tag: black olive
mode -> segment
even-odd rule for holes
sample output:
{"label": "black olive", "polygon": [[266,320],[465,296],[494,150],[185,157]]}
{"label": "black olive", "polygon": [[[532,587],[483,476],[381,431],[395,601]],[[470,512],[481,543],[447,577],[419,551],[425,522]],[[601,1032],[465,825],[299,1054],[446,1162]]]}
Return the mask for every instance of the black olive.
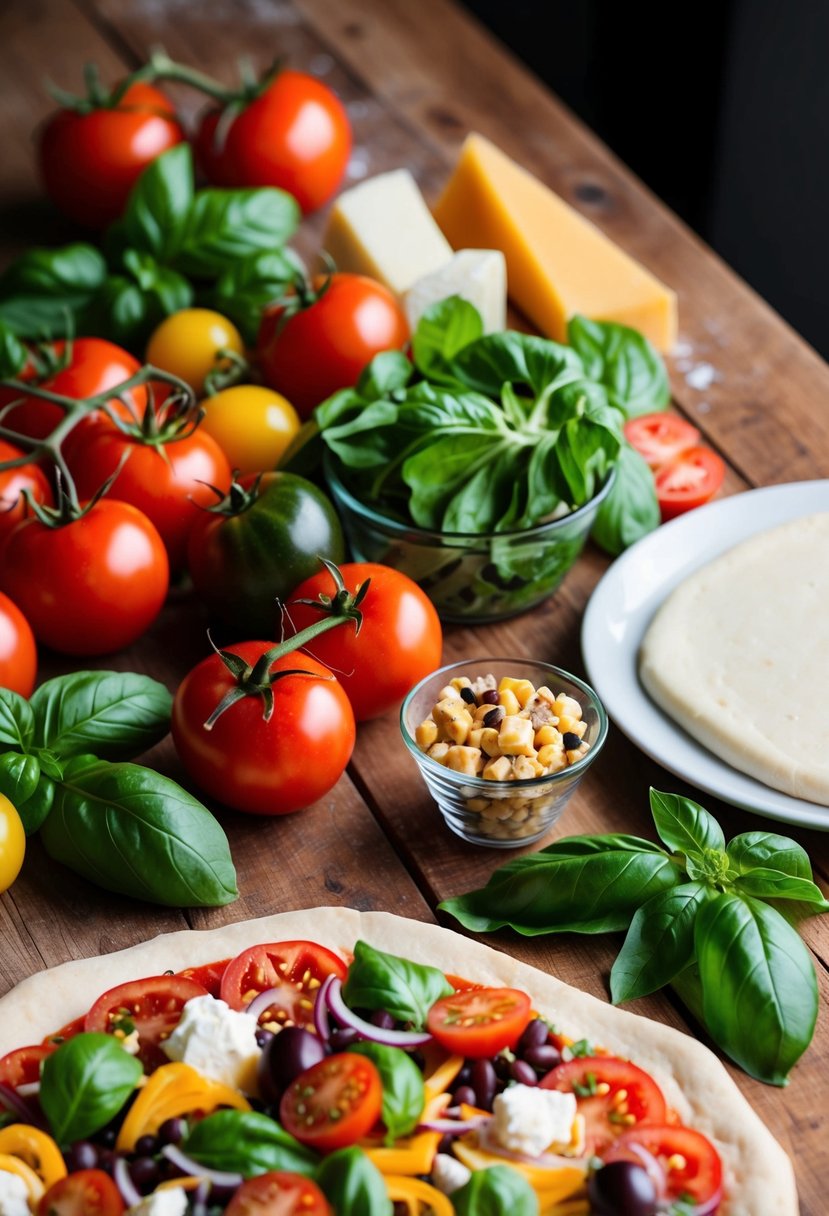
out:
{"label": "black olive", "polygon": [[562,738],[564,746],[566,750],[574,750],[580,747],[582,740],[578,735],[572,732],[564,732]]}
{"label": "black olive", "polygon": [[593,1216],[657,1216],[657,1197],[654,1183],[643,1166],[629,1161],[617,1161],[604,1166],[591,1175],[588,1186],[588,1192]]}
{"label": "black olive", "polygon": [[553,1044],[548,1043],[528,1048],[523,1054],[523,1058],[537,1073],[546,1073],[561,1064],[561,1053]]}
{"label": "black olive", "polygon": [[547,1043],[549,1032],[548,1024],[543,1019],[535,1018],[528,1023],[518,1041],[516,1048],[516,1054],[523,1057],[527,1049]]}
{"label": "black olive", "polygon": [[283,1092],[297,1076],[323,1059],[326,1055],[324,1044],[314,1033],[298,1027],[286,1027],[274,1036],[265,1046],[259,1058],[257,1072],[260,1093],[266,1102],[277,1103]]}
{"label": "black olive", "polygon": [[67,1170],[71,1173],[81,1170],[96,1168],[98,1164],[98,1150],[95,1145],[87,1141],[79,1141],[72,1144],[64,1154]]}
{"label": "black olive", "polygon": [[494,1064],[489,1060],[484,1058],[475,1060],[472,1067],[471,1083],[476,1095],[476,1105],[483,1110],[491,1111],[493,1101],[497,1088],[497,1076]]}

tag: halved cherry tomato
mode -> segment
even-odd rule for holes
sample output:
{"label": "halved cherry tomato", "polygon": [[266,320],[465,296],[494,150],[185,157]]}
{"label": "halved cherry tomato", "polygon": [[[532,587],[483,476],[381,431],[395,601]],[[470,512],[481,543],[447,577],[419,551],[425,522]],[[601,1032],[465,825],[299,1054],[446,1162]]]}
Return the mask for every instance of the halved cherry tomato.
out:
{"label": "halved cherry tomato", "polygon": [[667,1181],[667,1198],[672,1200],[688,1196],[693,1204],[705,1204],[720,1197],[722,1192],[722,1163],[716,1148],[703,1134],[684,1126],[663,1124],[637,1127],[619,1138],[603,1156],[605,1161],[630,1160],[641,1164],[641,1159],[634,1149],[639,1145],[659,1160],[665,1170]]}
{"label": "halved cherry tomato", "polygon": [[[30,514],[30,509],[24,496],[24,490],[37,502],[51,505],[53,501],[51,488],[43,471],[34,462],[0,470],[0,545],[5,536],[10,532],[18,521]],[[22,449],[0,439],[0,463],[16,459],[24,454]]]}
{"label": "halved cherry tomato", "polygon": [[59,1180],[45,1192],[38,1205],[38,1216],[122,1216],[125,1206],[114,1180],[101,1170],[91,1169],[74,1172]]}
{"label": "halved cherry tomato", "polygon": [[176,975],[162,975],[123,983],[102,994],[91,1007],[84,1020],[84,1031],[110,1033],[119,1029],[129,1034],[133,1028],[138,1031],[139,1039],[138,1057],[148,1070],[169,1062],[159,1044],[177,1025],[186,1002],[196,997],[207,995],[207,989],[194,980]]}
{"label": "halved cherry tomato", "polygon": [[656,491],[663,522],[670,520],[682,513],[700,506],[710,501],[721,487],[725,474],[725,464],[718,454],[703,444],[690,448],[658,470],[655,479]]}
{"label": "halved cherry tomato", "polygon": [[260,1019],[307,1028],[313,1026],[313,1008],[315,995],[324,979],[331,974],[344,981],[347,974],[346,964],[333,952],[313,942],[298,940],[256,946],[246,949],[228,964],[221,982],[221,997],[232,1009],[243,1010],[256,995],[270,988],[279,989],[279,996]]}
{"label": "halved cherry tomato", "polygon": [[[578,1112],[585,1117],[586,1152],[600,1155],[616,1138],[631,1130],[633,1124],[625,1121],[630,1115],[637,1125],[665,1123],[668,1110],[663,1094],[654,1080],[642,1069],[630,1062],[613,1056],[592,1056],[577,1058],[559,1065],[541,1079],[540,1088],[576,1093]],[[606,1087],[608,1091],[599,1093],[597,1089]],[[620,1097],[620,1091],[625,1091],[625,1097]]]}
{"label": "halved cherry tomato", "polygon": [[7,688],[27,698],[31,695],[35,685],[37,665],[37,651],[33,632],[27,620],[15,603],[0,591],[0,687]]}
{"label": "halved cherry tomato", "polygon": [[382,1082],[377,1068],[367,1057],[347,1052],[329,1056],[300,1074],[287,1089],[280,1103],[279,1120],[287,1131],[302,1143],[323,1152],[329,1152],[355,1143],[368,1133],[380,1117],[382,1102]]}
{"label": "halved cherry tomato", "polygon": [[474,988],[439,999],[430,1009],[427,1020],[427,1029],[447,1051],[470,1058],[490,1057],[505,1048],[514,1047],[531,1018],[531,999],[525,992],[509,988]]}
{"label": "halved cherry tomato", "polygon": [[22,1047],[9,1052],[0,1059],[0,1082],[12,1088],[16,1089],[21,1085],[39,1082],[42,1061],[55,1050],[55,1046],[43,1044]]}
{"label": "halved cherry tomato", "polygon": [[657,412],[628,419],[624,426],[624,433],[628,441],[646,461],[652,469],[657,469],[700,441],[700,431],[680,416],[665,412]]}
{"label": "halved cherry tomato", "polygon": [[198,966],[186,968],[177,973],[181,977],[192,980],[199,984],[213,996],[218,998],[220,994],[221,982],[230,960],[226,959],[219,962],[205,964]]}
{"label": "halved cherry tomato", "polygon": [[269,1171],[244,1182],[235,1193],[226,1209],[226,1216],[330,1216],[332,1210],[323,1194],[314,1182],[300,1175],[283,1171]]}

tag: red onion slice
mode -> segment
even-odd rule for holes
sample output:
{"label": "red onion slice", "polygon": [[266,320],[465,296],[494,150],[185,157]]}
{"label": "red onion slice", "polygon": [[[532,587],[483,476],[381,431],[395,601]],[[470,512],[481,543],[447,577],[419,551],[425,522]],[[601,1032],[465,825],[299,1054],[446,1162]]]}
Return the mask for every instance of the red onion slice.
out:
{"label": "red onion slice", "polygon": [[446,1118],[431,1119],[417,1124],[417,1131],[430,1131],[439,1132],[444,1135],[459,1135],[479,1128],[491,1118],[487,1115],[480,1115],[466,1120]]}
{"label": "red onion slice", "polygon": [[641,1144],[632,1141],[626,1145],[626,1150],[638,1158],[638,1162],[645,1169],[654,1185],[656,1192],[657,1198],[661,1203],[667,1199],[667,1177],[664,1169],[656,1157]]}
{"label": "red onion slice", "polygon": [[250,1014],[258,1019],[281,995],[281,990],[277,988],[269,988],[256,996],[245,1008],[244,1012]]}
{"label": "red onion slice", "polygon": [[130,1176],[128,1164],[125,1158],[119,1156],[115,1158],[113,1169],[113,1177],[122,1198],[127,1207],[132,1207],[140,1203],[143,1197]]}
{"label": "red onion slice", "polygon": [[210,1169],[185,1154],[181,1149],[174,1145],[165,1145],[160,1153],[180,1169],[184,1170],[186,1174],[208,1179],[216,1186],[234,1189],[242,1184],[244,1177],[240,1174]]}
{"label": "red onion slice", "polygon": [[0,1081],[0,1106],[4,1107],[24,1122],[39,1128],[45,1128],[44,1120],[35,1111],[27,1100],[23,1097],[12,1087]]}
{"label": "red onion slice", "polygon": [[333,981],[336,977],[328,974],[318,990],[314,1005],[313,1014],[314,1025],[317,1034],[322,1041],[326,1043],[329,1041],[331,1032],[327,1000],[329,990]]}
{"label": "red onion slice", "polygon": [[430,1041],[432,1037],[428,1032],[402,1031],[391,1029],[383,1029],[360,1018],[347,1007],[342,997],[342,982],[334,976],[327,992],[327,1004],[336,1021],[342,1026],[352,1029],[361,1038],[384,1045],[412,1048],[420,1046]]}

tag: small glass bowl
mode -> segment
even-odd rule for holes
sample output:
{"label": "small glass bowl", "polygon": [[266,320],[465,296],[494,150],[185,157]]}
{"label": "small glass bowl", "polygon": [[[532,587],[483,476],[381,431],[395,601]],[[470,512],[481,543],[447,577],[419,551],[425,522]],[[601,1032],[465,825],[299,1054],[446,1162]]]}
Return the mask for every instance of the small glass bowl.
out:
{"label": "small glass bowl", "polygon": [[551,596],[581,553],[600,505],[614,481],[612,472],[594,497],[582,507],[566,515],[524,530],[483,535],[430,531],[381,514],[355,498],[342,481],[338,461],[326,452],[324,460],[326,478],[344,527],[354,560],[385,564],[403,571],[425,591],[445,622],[480,623],[506,619],[531,608]]}
{"label": "small glass bowl", "polygon": [[[541,839],[561,815],[569,798],[601,750],[607,734],[608,720],[603,706],[590,686],[556,666],[525,659],[469,659],[446,666],[426,677],[410,691],[401,708],[400,722],[403,740],[417,762],[423,778],[449,829],[470,843],[505,849],[525,846]],[[491,673],[499,681],[504,676],[530,680],[536,687],[547,685],[555,694],[561,692],[579,702],[587,729],[583,739],[591,745],[587,753],[574,764],[551,775],[512,781],[492,781],[451,770],[421,751],[414,736],[417,725],[430,716],[441,689],[454,677],[465,675],[471,679]]]}

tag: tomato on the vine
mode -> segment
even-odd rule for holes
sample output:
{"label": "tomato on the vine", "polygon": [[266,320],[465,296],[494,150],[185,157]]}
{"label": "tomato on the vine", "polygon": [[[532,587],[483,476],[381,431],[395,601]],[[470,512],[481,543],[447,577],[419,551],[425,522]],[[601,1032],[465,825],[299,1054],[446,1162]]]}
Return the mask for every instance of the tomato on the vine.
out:
{"label": "tomato on the vine", "polygon": [[300,428],[300,420],[291,403],[282,395],[262,386],[245,384],[230,387],[204,399],[201,403],[204,413],[202,429],[214,438],[225,453],[232,468],[244,474],[275,468],[286,449]]}
{"label": "tomato on the vine", "polygon": [[666,1122],[667,1106],[661,1090],[649,1074],[629,1061],[611,1056],[578,1057],[553,1068],[540,1082],[541,1088],[576,1093],[578,1113],[584,1117],[586,1151],[600,1155],[622,1134],[631,1130],[631,1125],[660,1124]]}
{"label": "tomato on the vine", "polygon": [[160,323],[149,338],[146,350],[146,362],[180,378],[198,395],[203,394],[206,376],[215,369],[220,352],[225,351],[241,356],[245,350],[243,340],[235,325],[223,315],[213,310],[204,308],[187,308],[171,314]]}
{"label": "tomato on the vine", "polygon": [[[374,563],[348,563],[339,568],[347,592],[355,593],[360,585],[370,578],[370,591],[361,605],[362,621],[360,632],[346,626],[322,635],[309,644],[311,653],[338,673],[338,678],[350,700],[357,721],[369,719],[399,705],[406,693],[421,679],[439,666],[442,646],[442,629],[435,608],[424,592],[406,575],[389,567]],[[297,632],[324,616],[323,610],[300,602],[303,598],[315,600],[322,594],[332,597],[338,591],[333,576],[328,570],[322,570],[296,587],[288,604],[288,618]]]}
{"label": "tomato on the vine", "polygon": [[43,1195],[37,1207],[37,1216],[121,1216],[125,1209],[125,1204],[115,1183],[102,1169],[87,1169],[71,1173],[55,1182]]}
{"label": "tomato on the vine", "polygon": [[124,1037],[138,1030],[138,1056],[147,1069],[152,1069],[170,1061],[159,1046],[179,1022],[185,1003],[194,998],[207,995],[207,989],[194,979],[178,975],[162,975],[126,982],[108,990],[95,1001],[85,1016],[84,1032],[112,1033],[119,1029]]}
{"label": "tomato on the vine", "polygon": [[37,640],[64,654],[103,655],[123,648],[140,636],[158,615],[168,591],[169,565],[165,548],[156,528],[140,511],[126,503],[103,498],[74,521],[53,528],[33,517],[19,522],[3,548],[3,585],[25,615]]}
{"label": "tomato on the vine", "polygon": [[351,148],[351,128],[345,108],[330,88],[313,76],[293,70],[281,70],[222,132],[222,108],[209,108],[202,116],[195,139],[196,157],[209,182],[223,187],[279,187],[293,195],[306,215],[323,205],[335,192],[345,172]]}
{"label": "tomato on the vine", "polygon": [[226,1216],[331,1216],[332,1210],[320,1188],[310,1179],[301,1175],[284,1171],[269,1171],[246,1180],[235,1192],[225,1211]]}
{"label": "tomato on the vine", "polygon": [[376,1066],[366,1056],[346,1052],[331,1055],[300,1074],[286,1091],[280,1103],[279,1116],[283,1127],[299,1141],[322,1152],[327,1152],[356,1143],[368,1133],[380,1117],[382,1102],[382,1082]]}
{"label": "tomato on the vine", "polygon": [[376,354],[391,349],[401,349],[409,340],[409,328],[403,308],[389,290],[377,281],[357,274],[335,273],[327,280],[321,277],[316,280],[306,302],[297,300],[301,307],[279,306],[264,312],[257,343],[257,355],[266,382],[289,399],[303,418],[307,417],[315,406],[339,389],[355,385],[364,368]]}
{"label": "tomato on the vine", "polygon": [[[4,469],[0,468],[0,544],[20,519],[26,517],[29,513],[24,491],[35,501],[51,505],[53,501],[52,491],[45,474],[37,464],[28,463]],[[0,439],[0,464],[24,456],[23,450]]]}
{"label": "tomato on the vine", "polygon": [[427,1028],[440,1045],[450,1052],[470,1058],[492,1057],[505,1048],[513,1048],[532,1017],[530,996],[519,990],[508,988],[484,988],[468,989],[440,999],[430,1008],[427,1019]]}
{"label": "tomato on the vine", "polygon": [[[263,815],[278,815],[300,810],[325,795],[341,777],[356,741],[354,717],[346,694],[328,669],[306,654],[292,653],[275,660],[269,670],[279,676],[272,685],[273,707],[268,720],[262,695],[244,695],[228,707],[207,730],[204,724],[228,694],[239,684],[218,653],[203,660],[184,679],[175,694],[172,715],[172,735],[178,754],[192,779],[217,800],[237,810]],[[251,640],[226,648],[251,668],[274,643]]]}
{"label": "tomato on the vine", "polygon": [[88,228],[101,229],[119,217],[125,208],[130,191],[142,172],[153,160],[185,138],[171,102],[160,90],[149,84],[135,83],[127,88],[116,105],[101,104],[85,112],[67,107],[59,110],[48,119],[39,137],[39,164],[45,190],[57,207],[73,221]]}
{"label": "tomato on the vine", "polygon": [[28,621],[14,602],[0,591],[0,688],[6,688],[28,698],[34,689],[37,666],[37,655],[35,639]]}
{"label": "tomato on the vine", "polygon": [[344,982],[347,974],[346,965],[335,953],[316,943],[302,940],[263,944],[247,948],[228,964],[221,982],[221,997],[232,1009],[243,1010],[257,994],[270,989],[276,990],[272,1004],[260,1016],[260,1020],[291,1024],[303,1028],[313,1028],[313,1006],[316,992],[325,978],[332,974]]}
{"label": "tomato on the vine", "polygon": [[0,794],[0,892],[7,890],[17,878],[23,863],[25,852],[25,833],[21,819],[14,805],[5,795]]}

